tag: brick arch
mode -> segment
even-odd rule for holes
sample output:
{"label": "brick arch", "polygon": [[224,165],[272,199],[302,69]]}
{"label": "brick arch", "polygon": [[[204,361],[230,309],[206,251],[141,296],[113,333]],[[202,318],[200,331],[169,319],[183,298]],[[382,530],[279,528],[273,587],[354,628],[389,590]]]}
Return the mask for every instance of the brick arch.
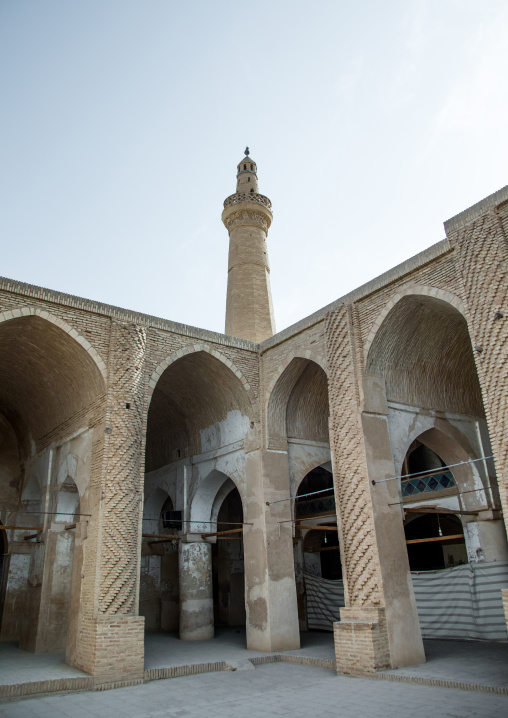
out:
{"label": "brick arch", "polygon": [[[455,427],[441,423],[440,427],[434,426],[423,431],[415,431],[408,437],[405,456],[416,439],[430,449],[447,465],[454,466],[451,470],[457,485],[457,493],[465,492],[462,499],[466,508],[474,508],[485,503],[485,498],[488,494],[480,490],[480,486],[486,488],[489,481],[480,468],[483,462],[475,463],[464,463],[474,459],[481,458],[470,445],[465,435]],[[424,498],[432,499],[431,494]],[[465,462],[457,467],[461,462]]]}
{"label": "brick arch", "polygon": [[106,365],[98,353],[78,331],[58,316],[35,307],[23,307],[3,312],[0,316],[0,380],[3,414],[19,437],[19,442],[23,452],[29,451],[31,439],[36,443],[79,412],[87,412],[105,391],[107,376]]}
{"label": "brick arch", "polygon": [[413,284],[396,293],[384,308],[371,332],[365,347],[366,356],[365,367],[366,373],[385,378],[387,400],[425,408],[483,417],[484,409],[464,304],[456,295],[446,291]]}
{"label": "brick arch", "polygon": [[306,350],[301,352],[295,351],[290,352],[282,363],[278,365],[276,372],[267,387],[267,396],[270,397],[276,384],[284,372],[294,359],[310,360],[321,367],[328,377],[328,372],[326,360],[322,355],[312,350]]}
{"label": "brick arch", "polygon": [[[418,440],[436,453],[448,464],[456,463],[473,459],[480,458],[470,445],[466,437],[462,431],[448,422],[440,419],[434,419],[434,425],[424,429],[418,426],[412,431],[407,436],[404,456],[406,456],[409,449],[416,439]],[[401,466],[396,468],[402,473],[403,467]]]}
{"label": "brick arch", "polygon": [[252,403],[256,400],[251,387],[241,371],[232,361],[212,346],[204,343],[196,343],[187,345],[174,352],[165,358],[156,368],[153,372],[148,383],[149,385],[149,396],[151,397],[156,386],[160,378],[166,369],[178,360],[188,355],[200,352],[204,352],[214,357],[220,361],[231,370],[236,377],[240,380]]}
{"label": "brick arch", "polygon": [[146,471],[152,471],[177,459],[200,453],[205,447],[216,448],[226,435],[232,441],[230,433],[221,434],[220,424],[231,416],[233,420],[235,441],[243,440],[254,421],[257,409],[255,393],[238,367],[220,352],[206,344],[196,343],[179,349],[161,362],[150,378],[146,422]]}
{"label": "brick arch", "polygon": [[[192,496],[190,503],[190,520],[194,522],[203,521],[203,531],[209,524],[209,522],[214,520],[214,513],[218,514],[220,507],[231,491],[238,489],[243,507],[245,498],[242,494],[241,488],[237,482],[228,474],[216,469],[212,469],[204,479],[197,486]],[[196,529],[197,524],[191,524],[191,528]]]}
{"label": "brick arch", "polygon": [[302,483],[309,473],[318,468],[326,469],[333,477],[332,467],[328,468],[324,465],[331,463],[331,458],[324,462],[314,456],[310,456],[305,459],[299,459],[299,470],[297,475],[292,478],[292,490],[295,496],[296,495]]}
{"label": "brick arch", "polygon": [[97,366],[105,382],[107,382],[107,368],[105,362],[97,351],[76,329],[59,317],[45,310],[34,307],[23,307],[5,311],[0,313],[0,323],[14,319],[29,316],[36,316],[53,324],[61,329],[74,339],[79,344],[80,344],[93,360]]}
{"label": "brick arch", "polygon": [[419,295],[439,299],[449,304],[459,311],[466,320],[467,314],[467,309],[464,301],[454,293],[427,285],[412,283],[400,288],[390,299],[379,313],[364,343],[364,359],[365,365],[367,365],[368,355],[378,331],[390,312],[401,299],[407,296],[414,295]]}
{"label": "brick arch", "polygon": [[[316,363],[311,358],[293,355],[285,362],[285,366],[279,368],[279,372],[269,396],[267,407],[267,442],[268,448],[276,450],[286,450],[288,436],[300,436],[302,432],[306,434],[314,430],[311,425],[318,415],[321,408],[326,412],[326,440],[328,440],[328,402],[327,375],[321,361]],[[305,426],[295,426],[302,418],[306,418]],[[322,441],[324,437],[310,436],[309,434],[306,438]],[[323,375],[325,383],[324,389],[322,380]],[[288,429],[294,431],[290,435]],[[317,391],[311,391],[313,386]],[[326,404],[325,408],[319,404]],[[297,391],[300,386],[301,392]]]}

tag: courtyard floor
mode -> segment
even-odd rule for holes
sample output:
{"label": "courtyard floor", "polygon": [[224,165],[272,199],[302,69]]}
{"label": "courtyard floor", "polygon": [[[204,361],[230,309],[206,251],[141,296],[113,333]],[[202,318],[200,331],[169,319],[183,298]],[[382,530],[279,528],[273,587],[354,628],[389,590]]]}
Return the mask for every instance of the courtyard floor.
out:
{"label": "courtyard floor", "polygon": [[[275,654],[261,653],[245,649],[245,632],[234,629],[219,629],[215,638],[209,641],[185,642],[170,634],[147,634],[145,644],[145,684],[108,691],[93,692],[93,680],[87,674],[66,665],[62,654],[36,655],[21,650],[13,643],[0,643],[0,698],[15,700],[17,695],[49,693],[65,690],[88,691],[85,695],[39,697],[22,700],[18,711],[14,702],[0,704],[0,716],[36,716],[34,705],[53,705],[52,700],[67,700],[57,705],[77,706],[82,699],[87,707],[90,699],[97,708],[97,716],[112,701],[120,700],[119,709],[125,695],[138,696],[171,696],[170,704],[160,713],[137,713],[138,718],[145,715],[192,716],[199,712],[184,713],[190,706],[179,707],[180,712],[167,712],[173,705],[173,695],[179,695],[180,685],[188,686],[192,693],[201,685],[205,694],[211,682],[232,691],[236,685],[246,694],[216,700],[226,710],[233,699],[242,715],[242,701],[248,700],[250,679],[254,693],[262,692],[257,676],[280,676],[282,695],[286,680],[295,682],[295,690],[302,693],[302,701],[311,700],[311,685],[323,682],[323,691],[345,690],[348,696],[364,684],[369,686],[369,695],[383,696],[428,687],[431,695],[437,686],[440,690],[461,689],[460,705],[469,706],[473,693],[484,702],[501,700],[505,708],[502,715],[508,715],[508,642],[499,643],[474,641],[425,640],[427,663],[412,667],[381,672],[373,679],[352,679],[336,675],[332,633],[310,632],[301,634],[302,649]],[[68,715],[78,716],[80,712],[73,709]],[[245,680],[235,678],[236,674],[246,675]],[[470,715],[470,713],[453,713],[443,715]],[[185,675],[196,672],[203,675]]]}
{"label": "courtyard floor", "polygon": [[467,718],[477,716],[483,718],[499,718],[508,714],[508,696],[496,695],[445,688],[338,676],[329,670],[289,663],[274,663],[257,666],[247,670],[227,671],[162,680],[114,690],[39,697],[0,705],[0,718],[110,718],[115,715],[124,718],[263,718],[272,716],[336,718],[340,716],[347,718],[430,718]]}

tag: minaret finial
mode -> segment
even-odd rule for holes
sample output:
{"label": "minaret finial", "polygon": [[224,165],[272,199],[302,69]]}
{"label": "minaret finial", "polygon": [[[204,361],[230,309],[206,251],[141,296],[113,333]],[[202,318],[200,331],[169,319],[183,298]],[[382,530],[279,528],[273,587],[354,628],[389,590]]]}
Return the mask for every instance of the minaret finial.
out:
{"label": "minaret finial", "polygon": [[249,156],[249,148],[248,146],[246,147],[244,152],[246,156]]}

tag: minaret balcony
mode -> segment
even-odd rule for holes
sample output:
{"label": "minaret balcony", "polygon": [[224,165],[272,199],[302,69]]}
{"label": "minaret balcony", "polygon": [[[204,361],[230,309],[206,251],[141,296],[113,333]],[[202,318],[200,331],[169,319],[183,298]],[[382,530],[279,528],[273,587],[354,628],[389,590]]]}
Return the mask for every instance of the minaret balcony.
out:
{"label": "minaret balcony", "polygon": [[224,208],[243,202],[252,202],[263,205],[268,209],[271,210],[272,204],[268,197],[257,193],[236,193],[226,198],[224,202]]}

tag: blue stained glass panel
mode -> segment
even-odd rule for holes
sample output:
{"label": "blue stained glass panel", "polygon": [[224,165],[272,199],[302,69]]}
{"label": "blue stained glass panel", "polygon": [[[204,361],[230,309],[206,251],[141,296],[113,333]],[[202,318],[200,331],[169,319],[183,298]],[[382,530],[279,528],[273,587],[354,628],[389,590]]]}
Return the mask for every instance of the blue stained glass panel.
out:
{"label": "blue stained glass panel", "polygon": [[456,485],[455,481],[451,472],[443,472],[443,473],[432,475],[425,477],[416,477],[413,479],[402,481],[402,498],[406,497],[413,496],[419,493],[429,493],[434,491],[438,491],[450,488]]}

